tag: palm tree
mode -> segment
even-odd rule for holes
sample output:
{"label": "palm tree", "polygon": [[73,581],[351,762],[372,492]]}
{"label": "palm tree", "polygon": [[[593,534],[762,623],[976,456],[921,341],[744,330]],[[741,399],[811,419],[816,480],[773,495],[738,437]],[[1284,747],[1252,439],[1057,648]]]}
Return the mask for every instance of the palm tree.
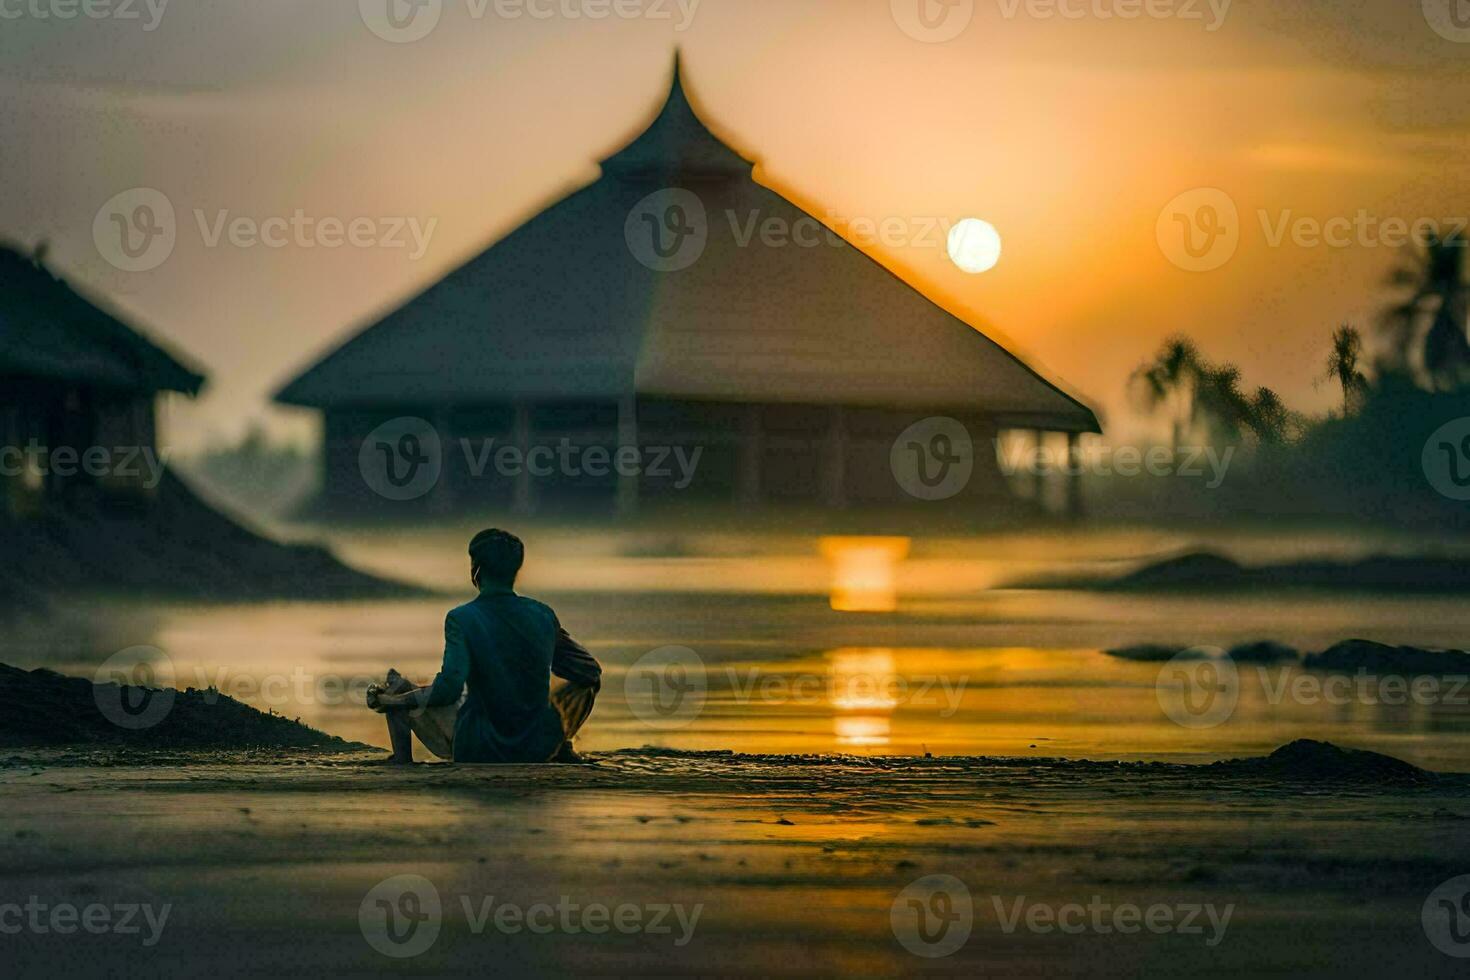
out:
{"label": "palm tree", "polygon": [[1282,400],[1273,390],[1265,387],[1259,387],[1251,401],[1251,415],[1250,426],[1262,444],[1271,445],[1279,445],[1285,442],[1292,416]]}
{"label": "palm tree", "polygon": [[1422,325],[1427,318],[1430,324],[1423,334],[1419,365],[1431,386],[1437,388],[1455,387],[1470,376],[1470,341],[1465,337],[1470,308],[1470,284],[1465,281],[1465,251],[1468,243],[1461,233],[1445,235],[1431,232],[1423,250],[1390,273],[1389,285],[1408,292],[1406,297],[1383,314],[1383,327],[1395,345],[1395,358],[1401,366],[1412,366],[1408,353],[1419,339]]}
{"label": "palm tree", "polygon": [[1129,383],[1139,395],[1149,411],[1156,411],[1165,404],[1171,405],[1173,412],[1171,423],[1172,446],[1177,451],[1186,428],[1192,426],[1197,418],[1196,393],[1205,368],[1194,343],[1183,336],[1175,336],[1166,341],[1152,360],[1135,369]]}
{"label": "palm tree", "polygon": [[1227,443],[1238,443],[1247,428],[1253,428],[1253,409],[1251,400],[1240,389],[1241,373],[1238,367],[1228,364],[1208,366],[1202,371],[1197,399],[1200,414],[1208,419],[1215,434]]}
{"label": "palm tree", "polygon": [[1343,394],[1344,416],[1352,414],[1360,407],[1368,388],[1367,378],[1359,369],[1362,350],[1362,341],[1360,331],[1345,323],[1334,332],[1332,349],[1327,362],[1324,378],[1336,380],[1340,384]]}

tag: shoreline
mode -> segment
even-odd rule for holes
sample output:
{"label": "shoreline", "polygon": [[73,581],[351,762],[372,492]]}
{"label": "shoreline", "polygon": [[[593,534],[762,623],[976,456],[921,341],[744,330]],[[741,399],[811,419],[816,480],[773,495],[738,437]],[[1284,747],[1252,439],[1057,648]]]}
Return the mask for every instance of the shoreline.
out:
{"label": "shoreline", "polygon": [[[1020,759],[872,759],[633,750],[597,755],[594,767],[381,766],[366,757],[291,753],[267,762],[173,754],[171,766],[130,765],[99,759],[63,765],[0,764],[10,847],[0,886],[8,901],[75,906],[150,903],[169,912],[154,946],[141,945],[146,936],[31,934],[6,937],[8,959],[19,976],[96,968],[233,975],[245,963],[289,975],[527,971],[642,973],[1041,975],[1151,972],[1252,975],[1273,966],[1302,976],[1457,975],[1462,966],[1434,949],[1420,925],[1421,909],[1435,888],[1465,871],[1463,855],[1470,853],[1470,776],[1439,777],[1421,786],[1292,779],[1207,765],[1129,764]],[[1209,934],[1068,933],[1014,926],[1013,909],[1092,907],[1217,911],[1229,921],[1213,946]],[[964,884],[972,911],[965,943],[941,959],[914,955],[895,930],[893,909],[913,886],[938,875]],[[691,931],[619,933],[557,927],[545,936],[478,916],[485,908],[559,906],[652,909],[682,905]],[[428,885],[440,910],[431,944],[407,957],[375,948],[363,908],[404,875]]]}

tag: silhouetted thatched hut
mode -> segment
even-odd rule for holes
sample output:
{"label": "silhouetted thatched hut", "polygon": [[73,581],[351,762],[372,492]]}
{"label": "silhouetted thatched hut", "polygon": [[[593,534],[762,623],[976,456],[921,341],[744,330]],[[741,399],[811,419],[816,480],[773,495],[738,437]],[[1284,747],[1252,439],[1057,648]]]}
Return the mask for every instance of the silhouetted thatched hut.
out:
{"label": "silhouetted thatched hut", "polygon": [[0,247],[0,517],[19,517],[38,513],[50,499],[87,492],[133,497],[156,491],[158,473],[142,458],[145,451],[156,455],[155,401],[160,392],[198,393],[205,378],[78,293],[43,267],[44,251],[31,256]]}
{"label": "silhouetted thatched hut", "polygon": [[[1007,493],[990,445],[1001,428],[1077,433],[1100,431],[1094,414],[983,334],[951,315],[787,200],[753,180],[752,163],[711,133],[690,104],[676,63],[672,92],[654,122],[630,144],[602,162],[602,179],[554,204],[402,307],[346,342],[281,389],[278,401],[325,411],[325,505],[333,511],[375,499],[359,461],[365,438],[387,420],[411,415],[431,423],[443,445],[443,474],[419,503],[431,509],[509,505],[523,511],[549,499],[587,492],[630,508],[638,498],[670,487],[651,475],[533,479],[529,472],[476,471],[466,445],[532,447],[570,441],[578,447],[699,447],[703,457],[690,492],[747,501],[802,498],[832,504],[902,498],[888,461],[895,438],[917,420],[936,415],[959,419],[974,438],[977,465],[965,495],[992,501]],[[805,242],[773,241],[760,228],[806,229]]]}
{"label": "silhouetted thatched hut", "polygon": [[281,544],[260,535],[213,509],[167,468],[156,443],[155,404],[161,392],[198,393],[205,378],[52,275],[42,264],[43,254],[25,255],[0,247],[0,553],[12,560],[0,564],[0,618],[58,610],[52,601],[79,588],[116,594],[166,595],[237,600],[248,598],[331,598],[416,594],[414,589],[348,569],[323,548],[302,544]]}

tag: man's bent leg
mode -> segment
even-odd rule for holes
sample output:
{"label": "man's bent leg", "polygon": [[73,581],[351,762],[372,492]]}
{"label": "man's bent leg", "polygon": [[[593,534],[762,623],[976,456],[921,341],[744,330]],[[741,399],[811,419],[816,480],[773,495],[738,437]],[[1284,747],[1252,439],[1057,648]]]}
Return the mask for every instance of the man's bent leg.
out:
{"label": "man's bent leg", "polygon": [[426,748],[436,756],[447,761],[453,761],[453,746],[455,729],[459,708],[458,703],[446,706],[414,708],[405,713],[413,733]]}
{"label": "man's bent leg", "polygon": [[[411,709],[401,708],[394,708],[384,711],[392,747],[392,762],[396,764],[413,764],[412,731],[410,716]],[[413,691],[417,688],[397,671],[390,668],[383,693],[399,695]]]}
{"label": "man's bent leg", "polygon": [[569,682],[559,678],[553,678],[550,700],[561,718],[564,740],[551,761],[580,761],[572,747],[572,742],[591,714],[600,685],[586,685]]}
{"label": "man's bent leg", "polygon": [[[435,755],[446,760],[452,760],[454,732],[458,711],[458,704],[440,707],[417,706],[389,708],[383,712],[386,718],[393,752],[392,762],[399,764],[413,764],[412,736],[417,735],[420,742]],[[389,670],[383,693],[398,695],[419,694],[426,699],[428,689],[413,684],[395,670]]]}
{"label": "man's bent leg", "polygon": [[396,764],[411,765],[413,761],[412,738],[412,730],[409,719],[409,709],[390,709],[385,712],[392,750],[392,762]]}

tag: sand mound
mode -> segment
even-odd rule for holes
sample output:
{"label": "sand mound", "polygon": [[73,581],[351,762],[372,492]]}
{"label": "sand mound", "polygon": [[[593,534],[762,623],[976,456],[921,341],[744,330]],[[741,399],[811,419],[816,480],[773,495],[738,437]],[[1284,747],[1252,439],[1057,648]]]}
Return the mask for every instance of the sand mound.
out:
{"label": "sand mound", "polygon": [[[1158,644],[1144,643],[1104,650],[1106,654],[1116,658],[1140,662],[1164,662],[1179,657],[1187,659],[1210,659],[1211,653],[1201,646],[1189,648]],[[1236,663],[1276,663],[1296,660],[1300,656],[1293,647],[1273,641],[1264,640],[1235,645],[1227,653]]]}
{"label": "sand mound", "polygon": [[332,751],[356,751],[367,747],[331,736],[280,716],[264,713],[215,691],[179,691],[94,683],[89,679],[67,677],[48,670],[26,671],[0,664],[0,748],[90,746],[191,749],[310,749]]}
{"label": "sand mound", "polygon": [[1246,567],[1223,555],[1200,550],[1155,562],[1110,582],[1100,583],[1102,588],[1126,590],[1186,590],[1254,589],[1271,591],[1298,588],[1392,592],[1454,594],[1470,591],[1470,560],[1454,557],[1426,556],[1375,556],[1356,561],[1315,560]]}
{"label": "sand mound", "polygon": [[275,599],[327,600],[425,595],[427,590],[379,578],[346,566],[322,546],[276,542],[208,506],[181,480],[167,470],[154,498],[131,509],[109,500],[79,497],[53,509],[40,519],[0,524],[0,553],[25,556],[24,564],[0,573],[0,612],[41,614],[80,587],[91,592],[227,601]]}
{"label": "sand mound", "polygon": [[1306,739],[1300,739],[1283,746],[1264,758],[1237,759],[1213,764],[1211,768],[1235,774],[1257,775],[1286,780],[1295,780],[1323,783],[1370,783],[1380,785],[1409,785],[1433,782],[1435,775],[1401,760],[1374,752],[1341,748],[1330,743]]}
{"label": "sand mound", "polygon": [[1470,675],[1470,654],[1456,650],[1430,650],[1406,646],[1393,646],[1360,639],[1351,639],[1339,643],[1320,653],[1309,655],[1304,662],[1305,667],[1318,670],[1354,673],[1360,670],[1375,674],[1394,674],[1420,676]]}

